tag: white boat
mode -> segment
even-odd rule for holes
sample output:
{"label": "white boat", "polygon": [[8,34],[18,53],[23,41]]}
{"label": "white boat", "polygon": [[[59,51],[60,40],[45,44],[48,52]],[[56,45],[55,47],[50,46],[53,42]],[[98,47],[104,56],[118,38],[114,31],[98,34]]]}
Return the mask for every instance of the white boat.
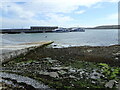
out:
{"label": "white boat", "polygon": [[85,32],[85,30],[81,28],[73,28],[69,31],[72,32]]}
{"label": "white boat", "polygon": [[59,28],[57,29],[51,31],[53,32],[69,32],[68,29],[64,28]]}

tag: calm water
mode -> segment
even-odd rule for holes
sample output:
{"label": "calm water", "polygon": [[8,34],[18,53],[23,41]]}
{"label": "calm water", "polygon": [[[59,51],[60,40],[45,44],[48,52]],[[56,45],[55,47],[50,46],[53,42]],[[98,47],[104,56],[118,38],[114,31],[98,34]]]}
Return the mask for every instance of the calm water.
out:
{"label": "calm water", "polygon": [[2,34],[2,41],[1,41],[3,45],[19,44],[20,43],[34,42],[47,41],[51,40],[58,44],[71,45],[78,45],[82,46],[84,45],[99,46],[107,46],[111,45],[118,44],[118,32],[117,28],[115,31],[115,29],[109,30],[87,30],[87,28],[85,32],[76,32],[60,33],[39,33],[23,34]]}

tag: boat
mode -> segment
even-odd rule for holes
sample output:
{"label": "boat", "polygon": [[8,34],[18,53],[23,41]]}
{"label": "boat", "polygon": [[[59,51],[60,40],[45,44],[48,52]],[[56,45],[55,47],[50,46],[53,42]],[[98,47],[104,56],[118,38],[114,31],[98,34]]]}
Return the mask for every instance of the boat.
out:
{"label": "boat", "polygon": [[82,28],[73,28],[69,31],[72,32],[84,32],[86,31]]}
{"label": "boat", "polygon": [[60,28],[52,30],[52,32],[69,32],[68,29],[64,28]]}

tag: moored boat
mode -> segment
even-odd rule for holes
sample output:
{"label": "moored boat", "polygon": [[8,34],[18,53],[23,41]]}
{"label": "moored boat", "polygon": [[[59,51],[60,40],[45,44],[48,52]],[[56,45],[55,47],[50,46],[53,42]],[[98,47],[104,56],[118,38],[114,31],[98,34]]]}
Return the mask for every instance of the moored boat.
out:
{"label": "moored boat", "polygon": [[86,31],[82,28],[74,28],[69,31],[71,32],[84,32]]}

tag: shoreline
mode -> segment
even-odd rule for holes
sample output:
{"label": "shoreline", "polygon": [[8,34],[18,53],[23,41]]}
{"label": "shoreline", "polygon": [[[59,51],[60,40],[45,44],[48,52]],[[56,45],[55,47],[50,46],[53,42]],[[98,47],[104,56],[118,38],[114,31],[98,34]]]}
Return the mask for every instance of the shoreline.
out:
{"label": "shoreline", "polygon": [[[15,57],[19,57],[19,55],[24,54],[22,55],[26,54],[31,50],[36,50],[37,48],[40,49],[38,48],[45,45],[49,45],[45,47],[47,48],[45,49],[49,48],[48,49],[50,48],[57,49],[62,49],[77,48],[87,49],[91,49],[94,48],[92,49],[97,48],[95,49],[99,48],[97,49],[102,48],[106,48],[115,47],[119,47],[120,45],[116,44],[115,45],[103,46],[97,46],[85,45],[81,46],[77,45],[69,45],[53,43],[53,41],[50,41],[46,42],[37,42],[23,43],[14,45],[4,46],[0,48],[2,52],[0,52],[0,56],[2,57],[1,60],[3,59],[4,61],[6,58],[10,59]],[[87,52],[92,52],[92,50],[88,50]],[[107,51],[109,51],[108,49]]]}
{"label": "shoreline", "polygon": [[[36,80],[40,81],[51,88],[88,88],[86,87],[93,88],[118,88],[118,84],[115,84],[115,86],[109,86],[108,82],[109,83],[113,81],[114,82],[119,82],[119,78],[120,72],[119,74],[120,68],[120,63],[119,59],[117,60],[116,58],[120,58],[119,57],[120,52],[119,51],[120,45],[113,45],[115,46],[102,47],[98,47],[84,46],[78,47],[58,48],[54,48],[46,47],[48,46],[36,48],[28,52],[27,54],[18,56],[18,57],[12,59],[8,62],[7,63],[3,63],[2,72],[11,73],[15,74],[32,78]],[[111,73],[114,73],[115,75],[114,77]],[[107,68],[107,72],[106,70]],[[117,73],[116,71],[117,69]]]}
{"label": "shoreline", "polygon": [[[44,42],[37,42],[25,43],[17,44],[9,45],[1,46],[0,49],[0,55],[3,55],[1,54],[5,55],[5,53],[13,52],[16,51],[23,50],[27,48],[38,47],[41,45],[39,44],[44,44],[45,40]],[[119,44],[107,45],[103,45],[105,46],[99,45],[100,46],[96,45],[98,46],[94,45],[73,45],[63,44],[57,43],[53,43],[49,45],[48,44],[47,48],[69,48],[74,47],[72,48],[77,47],[109,47],[116,46],[120,46]]]}
{"label": "shoreline", "polygon": [[[120,54],[119,48],[120,50],[120,45],[104,46],[95,46],[97,47],[89,46],[70,47],[62,48],[53,48],[49,46],[51,45],[46,46],[46,45],[42,47],[38,47],[31,50],[25,54],[23,54],[9,60],[9,62],[3,63],[2,64],[2,68],[0,71],[1,72],[5,72],[9,74],[10,73],[27,77],[29,77],[35,80],[39,81],[48,86],[51,88],[118,88],[119,77],[120,73],[120,62],[119,58]],[[111,84],[111,82],[118,82],[115,84]],[[11,80],[10,76],[9,79]]]}
{"label": "shoreline", "polygon": [[[53,41],[48,41],[50,42],[36,42],[30,43],[18,44],[16,48],[16,46],[12,46],[11,49],[8,47],[6,47],[10,49],[7,50],[6,48],[6,52],[4,51],[0,54],[1,58],[1,62],[4,63],[9,62],[9,60],[11,60],[17,57],[22,57],[26,58],[26,57],[30,52],[31,56],[27,57],[27,58],[32,59],[34,57],[36,60],[37,58],[33,55],[36,55],[40,53],[45,57],[49,57],[48,56],[52,57],[56,59],[55,57],[58,56],[57,60],[59,57],[59,53],[64,56],[63,54],[69,55],[68,56],[68,58],[70,53],[72,55],[69,57],[79,59],[78,57],[82,58],[84,60],[82,61],[95,62],[100,62],[104,63],[111,64],[114,66],[116,63],[116,66],[120,66],[119,62],[120,63],[119,59],[120,57],[119,58],[120,53],[119,48],[120,50],[120,45],[115,44],[117,45],[103,46],[87,46],[86,44],[86,46],[66,45],[62,45],[53,43]],[[50,54],[51,52],[55,53],[55,55]],[[107,62],[107,60],[110,60],[110,62]],[[19,45],[22,46],[24,47],[19,47]],[[45,52],[44,53],[42,52],[41,51],[41,50]],[[102,60],[97,60],[100,58]],[[58,52],[57,54],[54,52]],[[4,50],[3,47],[2,49]],[[115,63],[112,63],[113,62]]]}

